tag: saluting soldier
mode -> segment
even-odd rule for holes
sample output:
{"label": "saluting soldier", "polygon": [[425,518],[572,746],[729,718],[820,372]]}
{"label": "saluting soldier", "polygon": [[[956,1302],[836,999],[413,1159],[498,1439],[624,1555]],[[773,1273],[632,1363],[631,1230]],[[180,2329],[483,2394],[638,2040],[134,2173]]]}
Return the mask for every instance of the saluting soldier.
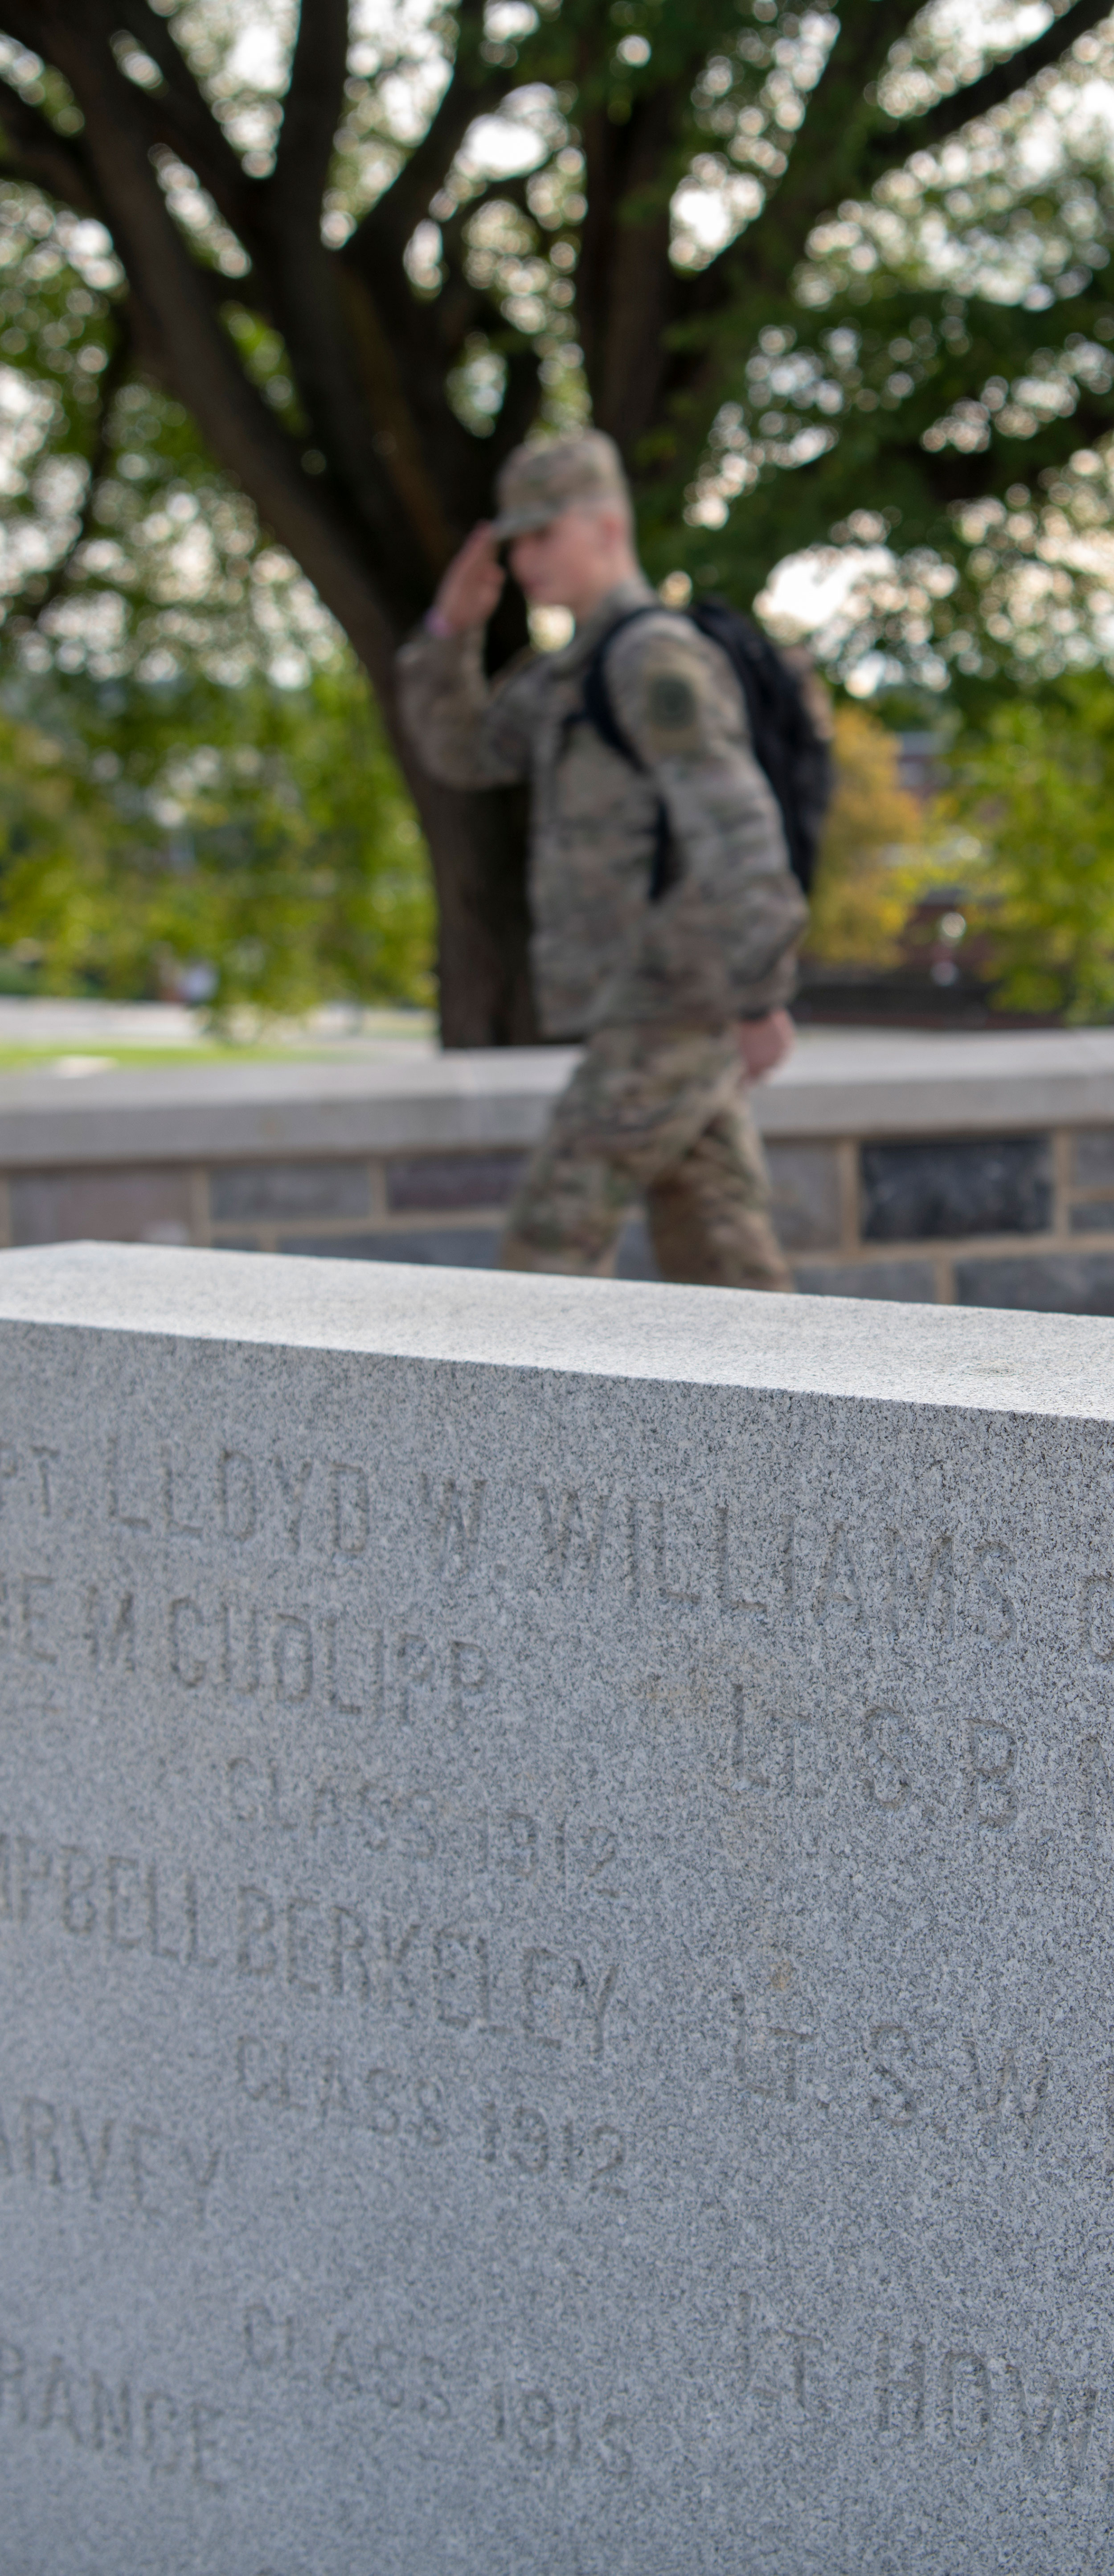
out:
{"label": "saluting soldier", "polygon": [[[528,890],[537,1012],[547,1039],[584,1042],[584,1050],[510,1210],[500,1258],[507,1268],[606,1275],[628,1210],[642,1198],[657,1262],[666,1280],[785,1291],[793,1282],[771,1223],[766,1165],[747,1099],[747,1086],[781,1061],[793,1042],[787,1009],[807,907],[789,864],[779,807],[752,750],[743,693],[725,652],[660,602],[637,562],[630,497],[618,451],[605,435],[595,433],[515,450],[499,475],[497,520],[476,528],[446,573],[424,625],[399,656],[403,718],[431,775],[461,789],[529,781],[532,793]],[[491,685],[483,673],[483,630],[502,593],[501,547],[530,605],[570,609],[576,628],[567,649],[524,657]],[[629,757],[607,741],[584,707],[585,680],[611,630],[605,688]]]}

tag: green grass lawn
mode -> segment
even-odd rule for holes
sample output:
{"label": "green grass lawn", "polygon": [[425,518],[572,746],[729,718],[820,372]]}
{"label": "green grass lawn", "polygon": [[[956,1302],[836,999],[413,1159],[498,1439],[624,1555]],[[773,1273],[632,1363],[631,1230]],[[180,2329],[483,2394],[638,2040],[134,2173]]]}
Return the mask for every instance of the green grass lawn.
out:
{"label": "green grass lawn", "polygon": [[410,1015],[392,1023],[384,1013],[384,1025],[347,1036],[315,1037],[310,1033],[239,1040],[214,1037],[168,1045],[138,1043],[82,1032],[48,1040],[9,1042],[0,1037],[0,1073],[48,1071],[61,1061],[91,1059],[113,1068],[177,1067],[202,1063],[370,1061],[376,1057],[384,1042],[425,1043],[436,1034],[433,1017]]}
{"label": "green grass lawn", "polygon": [[0,1045],[0,1072],[47,1070],[60,1061],[88,1058],[125,1069],[153,1066],[181,1066],[207,1062],[242,1063],[247,1061],[330,1060],[341,1054],[361,1054],[367,1051],[356,1042],[347,1048],[335,1043],[324,1046],[305,1045],[190,1043],[172,1047],[103,1044],[91,1042],[84,1046],[73,1040],[33,1046]]}

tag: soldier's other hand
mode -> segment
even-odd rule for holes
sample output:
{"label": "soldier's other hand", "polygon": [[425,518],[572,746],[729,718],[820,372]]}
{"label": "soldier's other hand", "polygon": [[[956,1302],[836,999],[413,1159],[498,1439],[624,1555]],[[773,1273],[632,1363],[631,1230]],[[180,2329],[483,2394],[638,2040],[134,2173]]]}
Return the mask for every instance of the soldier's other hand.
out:
{"label": "soldier's other hand", "polygon": [[485,624],[497,607],[506,577],[499,562],[491,523],[481,523],[476,526],[444,574],[435,598],[431,620],[436,632],[460,634]]}
{"label": "soldier's other hand", "polygon": [[757,1082],[775,1070],[790,1054],[795,1042],[795,1032],[789,1013],[783,1009],[778,1009],[759,1019],[740,1022],[737,1026],[737,1038],[745,1075],[750,1082]]}

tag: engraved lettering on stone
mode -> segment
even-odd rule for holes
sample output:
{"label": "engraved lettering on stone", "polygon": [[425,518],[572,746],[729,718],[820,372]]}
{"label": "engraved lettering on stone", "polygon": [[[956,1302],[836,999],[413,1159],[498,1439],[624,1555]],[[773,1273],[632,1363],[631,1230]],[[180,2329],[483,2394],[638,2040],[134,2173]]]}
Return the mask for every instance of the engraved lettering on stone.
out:
{"label": "engraved lettering on stone", "polygon": [[1085,1578],[1080,1585],[1079,1608],[1081,1642],[1090,1661],[1095,1664],[1106,1665],[1114,1661],[1114,1576],[1108,1573]]}
{"label": "engraved lettering on stone", "polygon": [[814,1612],[817,1623],[822,1626],[839,1614],[849,1614],[849,1624],[856,1626],[864,1624],[865,1617],[862,1588],[848,1540],[846,1527],[840,1523],[833,1531],[820,1581],[815,1595]]}
{"label": "engraved lettering on stone", "polygon": [[62,1922],[66,1930],[81,1937],[92,1934],[96,1923],[96,1909],[89,1892],[96,1879],[96,1865],[89,1855],[76,1847],[68,1847],[62,1851]]}
{"label": "engraved lettering on stone", "polygon": [[798,2324],[783,2327],[759,2312],[759,2303],[750,2293],[741,2293],[736,2302],[739,2378],[748,2413],[762,2427],[779,2425],[796,2430],[825,2420],[829,2412],[826,2361],[821,2337]]}
{"label": "engraved lettering on stone", "polygon": [[308,1485],[313,1471],[314,1462],[312,1458],[290,1465],[276,1455],[273,1464],[282,1502],[281,1516],[289,1550],[296,1555],[300,1551],[302,1522]]}
{"label": "engraved lettering on stone", "polygon": [[915,2338],[909,2347],[909,2359],[900,2361],[894,2355],[889,2335],[883,2334],[878,2339],[875,2364],[876,2428],[879,2432],[917,2440],[923,2438],[926,2428],[926,2404],[925,2345]]}
{"label": "engraved lettering on stone", "polygon": [[183,1536],[202,1536],[205,1532],[203,1522],[185,1517],[188,1506],[183,1504],[181,1490],[186,1480],[180,1467],[176,1467],[171,1449],[165,1445],[162,1452],[163,1515],[168,1534]]}
{"label": "engraved lettering on stone", "polygon": [[203,2400],[186,2400],[161,2389],[134,2389],[134,2379],[105,2361],[90,2369],[87,2355],[80,2366],[57,2350],[34,2353],[25,2343],[0,2339],[0,2422],[39,2436],[60,2437],[77,2448],[137,2463],[148,2478],[180,2474],[197,2488],[212,2496],[223,2496],[228,2482],[220,2452],[223,2410]]}
{"label": "engraved lettering on stone", "polygon": [[260,1688],[260,1655],[259,1614],[254,1604],[242,1604],[225,1599],[220,1602],[218,1613],[221,1643],[220,1660],[221,1677],[227,1689],[243,1696],[253,1696]]}
{"label": "engraved lettering on stone", "polygon": [[939,2402],[941,2422],[946,2437],[960,2448],[972,2454],[979,2452],[990,2441],[992,2417],[992,2393],[990,2372],[986,2355],[976,2350],[954,2348],[944,2355],[940,2373]]}
{"label": "engraved lettering on stone", "polygon": [[23,1649],[30,1660],[40,1664],[56,1665],[59,1660],[55,1645],[51,1641],[56,1633],[55,1613],[51,1597],[55,1590],[54,1578],[48,1576],[28,1575],[23,1578],[20,1588],[21,1636]]}
{"label": "engraved lettering on stone", "polygon": [[111,2116],[102,2122],[99,2139],[94,2148],[89,2145],[80,2111],[73,2109],[71,2117],[75,2139],[85,2170],[92,2198],[99,2203],[102,2195],[115,2124]]}
{"label": "engraved lettering on stone", "polygon": [[757,2024],[750,2014],[746,1996],[734,1989],[731,1999],[736,2027],[734,2049],[735,2070],[743,2082],[747,2094],[792,2106],[798,2102],[800,2087],[800,2050],[814,2046],[818,2034],[813,2023],[804,2027],[781,2016],[765,2020],[750,2037]]}
{"label": "engraved lettering on stone", "polygon": [[292,2314],[277,2319],[266,2301],[255,2301],[246,2309],[244,2317],[244,2336],[246,2356],[252,2367],[258,2370],[268,2370],[290,2362],[294,2353],[294,2320]]}
{"label": "engraved lettering on stone", "polygon": [[320,1936],[320,1918],[317,1904],[310,1898],[293,1898],[286,1906],[286,1964],[288,1985],[295,1990],[314,1995],[321,1993],[320,1979],[312,1973],[316,1944]]}
{"label": "engraved lettering on stone", "polygon": [[578,1490],[570,1487],[559,1492],[540,1485],[537,1490],[544,1550],[549,1572],[554,1582],[562,1582],[571,1574],[579,1577],[588,1589],[594,1589],[597,1581],[611,1497],[609,1488],[583,1498]]}
{"label": "engraved lettering on stone", "polygon": [[1083,1823],[1087,1841],[1094,1842],[1100,1826],[1114,1824],[1114,1779],[1101,1738],[1097,1734],[1083,1738],[1080,1751]]}
{"label": "engraved lettering on stone", "polygon": [[450,1671],[450,1726],[455,1729],[463,1723],[469,1707],[483,1691],[488,1677],[487,1657],[479,1646],[460,1640],[453,1640],[449,1647]]}
{"label": "engraved lettering on stone", "polygon": [[890,1706],[883,1705],[868,1710],[862,1721],[862,1777],[868,1800],[872,1806],[892,1811],[902,1808],[908,1801],[913,1771],[910,1729],[903,1713]]}
{"label": "engraved lettering on stone", "polygon": [[933,1636],[940,1642],[951,1642],[955,1631],[955,1575],[952,1537],[945,1532],[930,1546],[920,1574],[915,1570],[904,1534],[890,1531],[889,1634],[896,1644],[911,1628],[921,1641]]}
{"label": "engraved lettering on stone", "polygon": [[988,2062],[974,2038],[966,2038],[965,2047],[976,2108],[986,2136],[991,2136],[1004,2113],[1020,2124],[1024,2145],[1029,2146],[1048,2093],[1050,2066],[1048,2055],[1042,2053],[1026,2078],[1021,2075],[1014,2046],[1007,2046],[994,2069],[992,2059]]}
{"label": "engraved lettering on stone", "polygon": [[414,1694],[426,1690],[433,1680],[433,1659],[425,1636],[408,1631],[400,1637],[396,1650],[397,1688],[397,1706],[399,1719],[404,1725],[420,1714],[426,1703]]}
{"label": "engraved lettering on stone", "polygon": [[871,2114],[889,2128],[899,2130],[909,2128],[916,2114],[919,2098],[912,2082],[916,2063],[916,2049],[908,2031],[902,2024],[891,2021],[873,2023],[870,2030],[870,2072],[872,2087],[869,2097]]}
{"label": "engraved lettering on stone", "polygon": [[1004,1831],[1016,1822],[1018,1811],[1018,1785],[1017,1781],[1018,1739],[1014,1731],[1001,1721],[972,1719],[967,1722],[964,1753],[965,1795],[966,1812],[982,1827],[994,1831]]}
{"label": "engraved lettering on stone", "polygon": [[361,1467],[337,1461],[330,1467],[330,1511],[334,1552],[355,1559],[366,1552],[370,1531],[370,1505],[367,1475]]}
{"label": "engraved lettering on stone", "polygon": [[808,1716],[784,1707],[753,1709],[748,1684],[733,1686],[732,1771],[742,1789],[757,1791],[772,1791],[792,1797],[798,1788],[797,1762],[798,1756],[797,1727],[812,1725]]}
{"label": "engraved lettering on stone", "polygon": [[17,1838],[17,1864],[18,1886],[17,1909],[20,1923],[26,1925],[31,1914],[33,1890],[44,1886],[51,1876],[54,1854],[47,1848],[36,1847],[24,1834]]}
{"label": "engraved lettering on stone", "polygon": [[[358,1691],[359,1681],[355,1668],[356,1657],[349,1641],[349,1622],[341,1620],[340,1613],[326,1613],[323,1622],[326,1641],[326,1661],[329,1705],[343,1715],[354,1716],[364,1713],[363,1697],[346,1695]],[[381,1635],[378,1641],[378,1673],[373,1673],[373,1689],[381,1686],[382,1642]]]}
{"label": "engraved lettering on stone", "polygon": [[767,1616],[767,1605],[764,1600],[752,1597],[747,1591],[736,1593],[732,1589],[734,1579],[731,1560],[732,1534],[732,1509],[726,1501],[716,1505],[716,1525],[718,1589],[721,1606],[727,1611],[743,1611],[754,1615],[764,1621]]}
{"label": "engraved lettering on stone", "polygon": [[600,2417],[584,2398],[564,2401],[540,2385],[524,2386],[505,2380],[492,2388],[492,2428],[496,2442],[552,2471],[584,2461],[619,2481],[631,2477],[634,2468],[633,2437],[628,2418],[610,2409]]}
{"label": "engraved lettering on stone", "polygon": [[31,1455],[35,1459],[38,1471],[39,1505],[43,1517],[52,1518],[56,1497],[54,1471],[60,1463],[61,1452],[55,1448],[33,1443],[31,1447]]}
{"label": "engraved lettering on stone", "polygon": [[547,2048],[559,2049],[562,2037],[549,2026],[557,2011],[557,1985],[561,1964],[553,1952],[544,1948],[530,1948],[524,1955],[522,1966],[522,2027],[526,2034]]}
{"label": "engraved lettering on stone", "polygon": [[254,1536],[258,1522],[258,1503],[254,1463],[242,1452],[229,1448],[222,1451],[218,1462],[217,1481],[218,1505],[222,1532],[226,1538],[239,1543],[245,1542]]}
{"label": "engraved lettering on stone", "polygon": [[107,1516],[110,1521],[135,1530],[149,1530],[151,1526],[149,1514],[127,1508],[128,1503],[138,1499],[129,1480],[126,1489],[123,1483],[118,1439],[113,1438],[108,1442],[106,1469],[106,1488]]}
{"label": "engraved lettering on stone", "polygon": [[130,1589],[122,1594],[105,1596],[97,1586],[91,1586],[87,1594],[85,1631],[94,1668],[99,1670],[121,1669],[134,1675],[136,1667],[135,1593]]}
{"label": "engraved lettering on stone", "polygon": [[1013,1600],[1005,1589],[1005,1578],[1015,1572],[1015,1559],[1011,1550],[1001,1542],[988,1542],[977,1546],[974,1552],[974,1581],[975,1599],[972,1615],[974,1627],[983,1629],[992,1642],[1005,1643],[1016,1634],[1017,1616]]}
{"label": "engraved lettering on stone", "polygon": [[205,1630],[204,1616],[196,1601],[185,1596],[172,1601],[169,1607],[170,1671],[187,1688],[197,1688],[206,1677],[206,1662],[199,1649]]}
{"label": "engraved lettering on stone", "polygon": [[438,1492],[430,1475],[423,1473],[419,1479],[419,1495],[435,1570],[440,1575],[458,1577],[474,1572],[480,1540],[487,1480],[474,1478],[467,1488],[451,1476],[444,1480]]}
{"label": "engraved lettering on stone", "polygon": [[1015,2401],[1024,2459],[1029,2470],[1039,2472],[1058,2454],[1073,2486],[1084,2471],[1098,2398],[1096,2387],[1064,2388],[1055,2377],[1049,2376],[1039,2398],[1029,2403],[1021,2371],[1011,2362],[1005,2364],[1005,2377]]}
{"label": "engraved lettering on stone", "polygon": [[273,1640],[273,1671],[276,1696],[284,1704],[296,1704],[309,1699],[313,1686],[313,1642],[309,1619],[290,1613],[276,1615]]}
{"label": "engraved lettering on stone", "polygon": [[663,1499],[655,1498],[650,1505],[654,1569],[658,1600],[694,1606],[701,1598],[699,1589],[689,1589],[672,1579],[674,1569],[670,1560],[670,1548],[666,1520],[666,1505]]}
{"label": "engraved lettering on stone", "polygon": [[270,1976],[276,1973],[278,1954],[273,1936],[275,1921],[274,1907],[266,1891],[245,1884],[238,1890],[237,1913],[237,1964],[241,1974],[255,1976]]}

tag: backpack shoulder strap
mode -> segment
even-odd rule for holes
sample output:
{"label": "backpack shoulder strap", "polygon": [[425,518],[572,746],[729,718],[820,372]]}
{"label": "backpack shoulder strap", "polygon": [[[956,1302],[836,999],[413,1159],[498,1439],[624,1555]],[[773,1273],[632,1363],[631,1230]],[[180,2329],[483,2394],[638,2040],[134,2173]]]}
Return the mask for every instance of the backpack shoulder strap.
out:
{"label": "backpack shoulder strap", "polygon": [[[607,679],[607,657],[619,633],[647,615],[663,613],[658,601],[648,601],[624,613],[599,640],[586,669],[580,703],[569,722],[588,721],[606,745],[639,771],[646,772],[647,765],[618,720]],[[660,797],[657,804],[654,847],[648,900],[658,902],[675,880],[677,871],[667,808]]]}
{"label": "backpack shoulder strap", "polygon": [[586,669],[579,712],[607,744],[636,768],[644,770],[646,765],[617,718],[607,678],[607,659],[618,635],[647,615],[662,613],[657,601],[642,604],[626,612],[612,624],[598,642]]}

